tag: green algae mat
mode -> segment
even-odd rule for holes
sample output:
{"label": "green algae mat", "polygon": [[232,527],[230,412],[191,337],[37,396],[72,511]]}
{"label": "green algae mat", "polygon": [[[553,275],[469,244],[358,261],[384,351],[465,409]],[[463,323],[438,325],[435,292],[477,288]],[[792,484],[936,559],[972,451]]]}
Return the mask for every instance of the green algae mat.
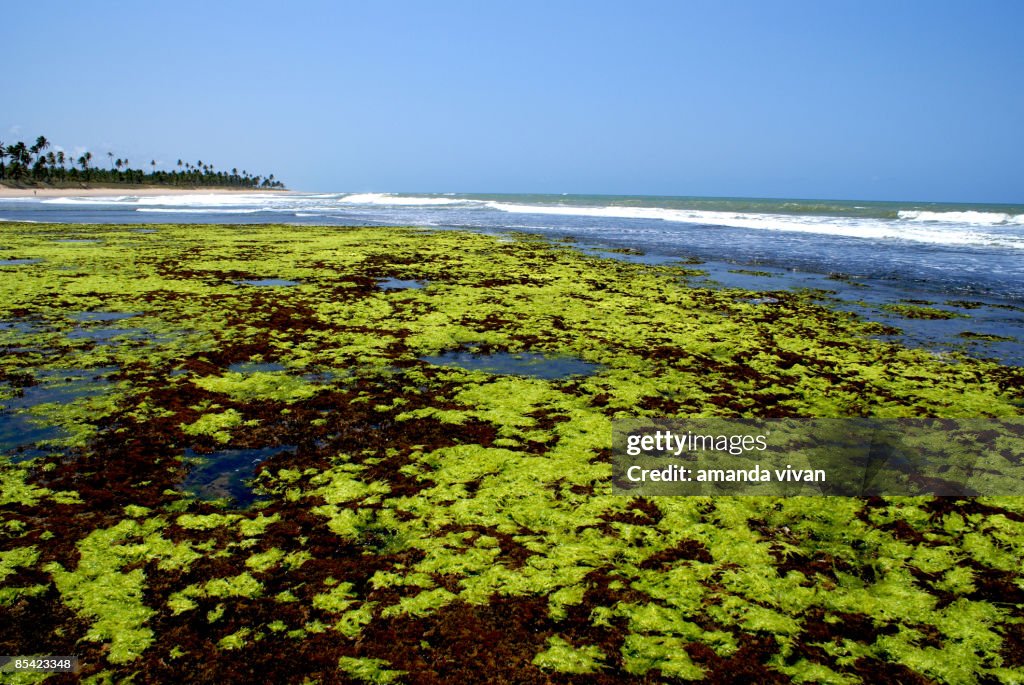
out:
{"label": "green algae mat", "polygon": [[240,226],[60,226],[7,223],[0,246],[0,441],[0,654],[79,656],[79,675],[3,674],[14,682],[477,682],[1024,683],[1024,498],[628,497],[611,494],[611,421],[636,417],[1016,417],[1024,412],[1024,372],[988,362],[912,350],[875,339],[881,328],[828,309],[807,292],[756,293],[693,287],[684,266],[644,266],[591,256],[526,235],[495,236],[423,230]]}

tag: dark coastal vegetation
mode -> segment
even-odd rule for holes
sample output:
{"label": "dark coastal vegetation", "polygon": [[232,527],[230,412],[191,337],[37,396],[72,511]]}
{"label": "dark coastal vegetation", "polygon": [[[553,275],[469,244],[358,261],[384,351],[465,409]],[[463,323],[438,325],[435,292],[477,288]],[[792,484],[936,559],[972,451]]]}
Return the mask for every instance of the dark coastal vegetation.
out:
{"label": "dark coastal vegetation", "polygon": [[92,152],[86,151],[76,158],[63,150],[54,148],[46,137],[40,135],[32,146],[21,141],[11,144],[0,141],[0,182],[29,185],[44,184],[57,186],[87,182],[104,184],[155,185],[178,187],[208,186],[269,189],[285,187],[273,174],[264,176],[251,174],[246,170],[239,171],[236,167],[224,172],[199,159],[195,164],[178,158],[174,169],[159,169],[157,160],[150,160],[148,173],[144,167],[133,168],[129,159],[118,157],[112,152],[106,152],[110,168],[103,168],[96,163]]}

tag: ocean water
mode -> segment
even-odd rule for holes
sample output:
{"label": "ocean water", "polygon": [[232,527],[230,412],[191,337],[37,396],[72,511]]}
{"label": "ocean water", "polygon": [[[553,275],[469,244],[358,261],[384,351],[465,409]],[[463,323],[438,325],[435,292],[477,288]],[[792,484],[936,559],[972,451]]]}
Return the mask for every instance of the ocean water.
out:
{"label": "ocean water", "polygon": [[[583,249],[633,248],[646,254],[638,256],[604,253],[611,257],[666,264],[682,258],[703,260],[709,284],[769,291],[797,287],[833,291],[826,294],[836,305],[903,329],[902,341],[943,351],[956,350],[1024,365],[1024,205],[636,196],[500,194],[267,193],[197,194],[185,195],[0,199],[0,221],[119,223],[283,223],[301,225],[404,225],[489,232],[522,231],[558,238],[573,237]],[[933,321],[898,318],[881,307],[903,300],[929,303],[970,318]],[[977,340],[977,334],[1010,338],[1002,341]]]}

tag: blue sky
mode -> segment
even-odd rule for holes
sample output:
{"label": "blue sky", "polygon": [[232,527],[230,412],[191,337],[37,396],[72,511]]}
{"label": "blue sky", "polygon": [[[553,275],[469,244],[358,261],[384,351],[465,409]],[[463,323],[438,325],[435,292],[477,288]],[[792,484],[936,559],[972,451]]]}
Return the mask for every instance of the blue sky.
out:
{"label": "blue sky", "polygon": [[104,161],[108,150],[135,163],[156,159],[169,165],[180,157],[275,174],[293,188],[306,190],[605,193],[1024,202],[1024,39],[1024,2],[845,2],[443,2],[80,2],[9,2],[0,13],[6,66],[0,73],[0,140],[30,139],[41,133],[68,150],[86,147]]}

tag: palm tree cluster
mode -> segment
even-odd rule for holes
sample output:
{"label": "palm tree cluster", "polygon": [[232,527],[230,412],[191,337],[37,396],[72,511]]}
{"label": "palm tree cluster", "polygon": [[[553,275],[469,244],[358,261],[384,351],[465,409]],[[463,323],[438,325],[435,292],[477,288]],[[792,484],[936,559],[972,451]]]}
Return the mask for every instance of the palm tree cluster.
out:
{"label": "palm tree cluster", "polygon": [[276,179],[273,173],[267,176],[255,175],[233,168],[229,172],[217,170],[212,164],[205,164],[200,160],[195,164],[178,159],[176,167],[169,171],[157,168],[156,160],[149,161],[150,171],[146,172],[143,168],[132,168],[128,159],[115,158],[113,152],[107,152],[110,169],[93,166],[93,154],[87,151],[74,160],[62,150],[54,151],[49,141],[40,135],[31,147],[22,142],[7,145],[0,141],[0,181],[11,181],[27,183],[46,183],[89,182],[109,184],[138,184],[192,187],[197,186],[215,186],[253,188],[284,188],[284,184]]}

